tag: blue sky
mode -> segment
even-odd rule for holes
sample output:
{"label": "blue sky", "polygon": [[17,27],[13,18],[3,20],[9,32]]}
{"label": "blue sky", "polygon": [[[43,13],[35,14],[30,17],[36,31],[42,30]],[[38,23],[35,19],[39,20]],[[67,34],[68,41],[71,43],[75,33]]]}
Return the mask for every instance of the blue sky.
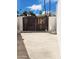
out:
{"label": "blue sky", "polygon": [[[25,11],[30,11],[30,10],[34,12],[32,13],[39,14],[39,10],[40,11],[44,12],[44,0],[17,0],[17,10],[18,10],[20,14],[24,11],[27,10]],[[57,0],[51,0],[51,13],[56,13]],[[45,0],[46,4],[46,11],[49,11],[49,0]]]}

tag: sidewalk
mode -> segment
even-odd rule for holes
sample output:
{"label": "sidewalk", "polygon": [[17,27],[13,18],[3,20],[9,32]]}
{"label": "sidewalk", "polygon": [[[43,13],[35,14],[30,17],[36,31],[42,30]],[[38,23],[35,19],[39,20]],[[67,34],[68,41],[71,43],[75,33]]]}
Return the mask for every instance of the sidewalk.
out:
{"label": "sidewalk", "polygon": [[20,34],[18,35],[17,36],[17,59],[29,59],[29,57],[27,53],[26,49],[24,45],[23,40]]}

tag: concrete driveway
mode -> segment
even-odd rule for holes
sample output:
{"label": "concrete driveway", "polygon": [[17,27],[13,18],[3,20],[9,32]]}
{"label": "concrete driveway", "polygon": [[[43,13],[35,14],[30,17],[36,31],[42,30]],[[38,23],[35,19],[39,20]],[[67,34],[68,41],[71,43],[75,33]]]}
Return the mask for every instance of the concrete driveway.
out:
{"label": "concrete driveway", "polygon": [[23,41],[26,48],[29,56],[30,58],[31,59],[59,59],[59,53],[58,49],[59,51],[58,44],[57,35],[55,35],[48,33],[21,33],[21,35],[24,40]]}

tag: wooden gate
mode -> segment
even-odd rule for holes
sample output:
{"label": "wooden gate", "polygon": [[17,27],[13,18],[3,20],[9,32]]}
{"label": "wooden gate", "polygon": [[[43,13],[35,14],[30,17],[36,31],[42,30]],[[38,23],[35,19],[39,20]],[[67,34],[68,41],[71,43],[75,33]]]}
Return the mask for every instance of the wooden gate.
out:
{"label": "wooden gate", "polygon": [[39,17],[31,16],[27,16],[23,18],[23,31],[48,31],[48,17]]}

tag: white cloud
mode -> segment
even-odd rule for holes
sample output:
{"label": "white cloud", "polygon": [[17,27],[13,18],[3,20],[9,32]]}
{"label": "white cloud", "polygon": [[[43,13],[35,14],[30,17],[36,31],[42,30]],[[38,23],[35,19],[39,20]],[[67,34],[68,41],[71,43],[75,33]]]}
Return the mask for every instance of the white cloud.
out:
{"label": "white cloud", "polygon": [[35,5],[33,5],[27,8],[30,8],[32,10],[42,10],[42,8],[41,4],[37,5],[33,4]]}

